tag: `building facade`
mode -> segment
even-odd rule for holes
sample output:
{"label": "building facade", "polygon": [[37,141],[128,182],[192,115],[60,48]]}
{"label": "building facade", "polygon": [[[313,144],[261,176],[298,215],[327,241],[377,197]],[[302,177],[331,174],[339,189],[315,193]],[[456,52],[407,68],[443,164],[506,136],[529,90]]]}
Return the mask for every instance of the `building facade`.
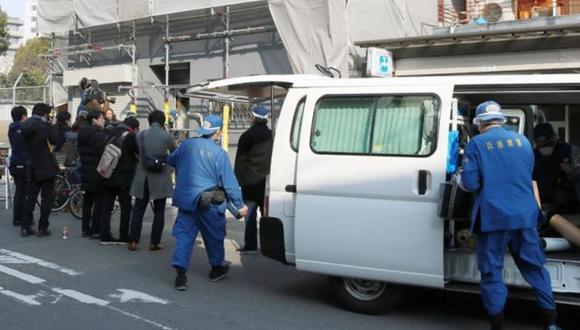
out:
{"label": "building facade", "polygon": [[7,30],[9,45],[5,55],[0,57],[0,73],[5,74],[9,72],[12,67],[17,49],[21,46],[22,42],[23,36],[21,29],[23,22],[17,18],[8,17],[7,24]]}

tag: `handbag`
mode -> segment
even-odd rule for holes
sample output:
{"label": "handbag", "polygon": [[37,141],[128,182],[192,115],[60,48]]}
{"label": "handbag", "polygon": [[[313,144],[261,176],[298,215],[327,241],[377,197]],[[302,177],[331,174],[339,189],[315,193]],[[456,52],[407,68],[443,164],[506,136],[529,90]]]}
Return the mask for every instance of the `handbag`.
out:
{"label": "handbag", "polygon": [[140,155],[141,161],[144,167],[148,172],[157,173],[161,173],[166,166],[165,161],[151,156],[146,153],[144,139],[144,133],[139,134],[140,138]]}

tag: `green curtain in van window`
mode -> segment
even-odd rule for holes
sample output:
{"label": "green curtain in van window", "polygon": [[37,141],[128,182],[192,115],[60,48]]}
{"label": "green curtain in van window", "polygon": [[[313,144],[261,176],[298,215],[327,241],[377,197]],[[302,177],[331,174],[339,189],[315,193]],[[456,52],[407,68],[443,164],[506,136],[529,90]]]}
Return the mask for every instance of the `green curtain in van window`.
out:
{"label": "green curtain in van window", "polygon": [[368,153],[368,149],[370,136],[370,118],[372,114],[373,98],[334,98],[322,100],[318,105],[315,117],[315,127],[313,131],[312,140],[311,144],[314,151],[321,152],[354,153]]}
{"label": "green curtain in van window", "polygon": [[379,101],[376,112],[375,119],[375,125],[373,134],[372,153],[377,154],[400,155],[416,155],[420,153],[422,143],[424,112],[424,108],[421,103],[422,100],[413,103],[411,99],[404,102],[389,97],[390,101],[384,102]]}

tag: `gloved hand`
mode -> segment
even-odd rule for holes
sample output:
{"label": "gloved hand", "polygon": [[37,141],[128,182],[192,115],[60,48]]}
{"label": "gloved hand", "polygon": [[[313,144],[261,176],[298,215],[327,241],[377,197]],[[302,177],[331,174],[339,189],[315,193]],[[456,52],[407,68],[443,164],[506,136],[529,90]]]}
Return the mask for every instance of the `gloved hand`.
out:
{"label": "gloved hand", "polygon": [[558,209],[557,205],[553,203],[548,203],[550,204],[543,204],[541,210],[542,216],[538,224],[538,229],[540,229],[546,226],[548,226],[551,219],[554,215],[558,214]]}

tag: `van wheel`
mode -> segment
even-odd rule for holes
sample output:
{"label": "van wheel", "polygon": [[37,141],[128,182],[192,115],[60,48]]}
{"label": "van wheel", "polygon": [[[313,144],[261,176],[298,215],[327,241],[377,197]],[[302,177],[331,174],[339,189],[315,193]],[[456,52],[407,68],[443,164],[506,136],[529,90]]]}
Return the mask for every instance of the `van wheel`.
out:
{"label": "van wheel", "polygon": [[334,297],[341,306],[346,309],[354,312],[366,314],[380,314],[394,307],[400,299],[401,293],[401,286],[379,281],[348,278],[329,277],[330,286],[333,292]]}

